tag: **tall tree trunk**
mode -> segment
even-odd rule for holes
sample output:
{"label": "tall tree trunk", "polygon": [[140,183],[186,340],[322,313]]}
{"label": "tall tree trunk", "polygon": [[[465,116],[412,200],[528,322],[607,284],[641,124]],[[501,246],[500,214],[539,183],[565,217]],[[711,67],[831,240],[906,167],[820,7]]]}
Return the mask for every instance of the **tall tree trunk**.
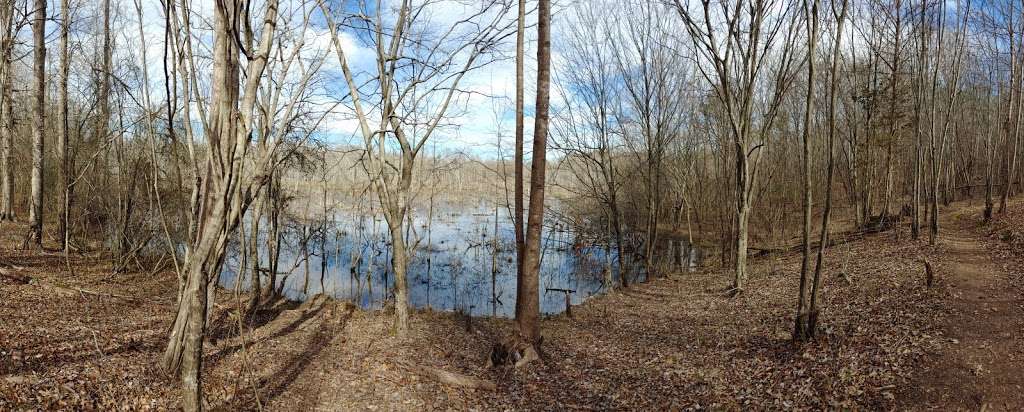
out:
{"label": "tall tree trunk", "polygon": [[820,0],[804,0],[803,8],[808,32],[807,57],[807,89],[805,99],[805,110],[803,120],[802,151],[803,193],[802,241],[803,245],[800,275],[798,304],[795,327],[793,337],[797,340],[804,340],[807,334],[804,328],[806,321],[805,304],[811,247],[810,238],[811,234],[812,216],[811,170],[810,132],[812,124],[811,117],[815,107],[814,94],[816,66],[816,52],[818,36]]}
{"label": "tall tree trunk", "polygon": [[[238,138],[246,135],[240,131],[239,116],[239,49],[236,41],[237,29],[243,16],[239,9],[220,2],[214,8],[214,23],[213,68],[208,117],[209,131],[205,133],[211,149],[207,160],[199,205],[200,213],[196,236],[185,260],[185,285],[163,358],[163,365],[167,371],[180,373],[184,411],[200,411],[203,407],[201,380],[203,343],[208,314],[211,283],[215,282],[223,261],[227,241],[246,205],[242,195],[241,182],[231,177],[241,173],[241,162],[235,158],[235,153],[244,149],[247,142]],[[255,69],[246,83],[247,88],[256,86],[263,71]],[[276,22],[276,3],[268,6],[267,20]],[[269,42],[273,33],[272,28],[265,27],[264,39]]]}
{"label": "tall tree trunk", "polygon": [[516,320],[521,337],[528,343],[534,345],[540,341],[539,275],[543,217],[546,169],[546,149],[549,109],[550,75],[550,0],[539,0],[538,9],[538,49],[537,54],[538,66],[536,103],[530,186],[529,207],[525,247],[524,265],[520,283],[522,287],[522,304],[517,304]]}
{"label": "tall tree trunk", "polygon": [[[814,274],[807,317],[807,325],[804,331],[808,338],[814,338],[819,316],[818,301],[818,295],[822,279],[821,275],[824,264],[824,251],[829,241],[829,227],[832,208],[832,191],[834,168],[834,146],[836,130],[836,100],[838,85],[838,66],[841,53],[840,48],[843,35],[836,35],[833,43],[830,73],[830,82],[828,120],[827,164],[825,197],[825,201]],[[834,3],[832,7],[833,15],[838,19],[836,33],[842,33],[848,9],[848,0],[842,0],[840,15],[836,16]]]}
{"label": "tall tree trunk", "polygon": [[736,229],[734,240],[734,280],[731,293],[738,295],[744,290],[746,278],[746,267],[748,243],[748,225],[750,210],[750,176],[748,158],[746,154],[746,145],[742,143],[747,137],[737,137],[734,145],[736,149],[736,200],[736,213],[734,221]]}
{"label": "tall tree trunk", "polygon": [[35,81],[32,134],[32,159],[30,215],[31,226],[29,238],[37,247],[41,247],[43,230],[44,162],[45,93],[45,58],[46,54],[45,43],[46,0],[36,0],[34,20],[32,25],[34,38],[34,52],[33,65]]}
{"label": "tall tree trunk", "polygon": [[1012,140],[1011,135],[1015,133],[1017,127],[1013,124],[1014,112],[1015,106],[1019,112],[1020,103],[1015,92],[1020,85],[1017,66],[1024,66],[1024,62],[1017,62],[1017,51],[1015,47],[1015,37],[1013,31],[1012,20],[1010,24],[1011,29],[1009,33],[1010,75],[1010,84],[1007,102],[1007,108],[1006,117],[1004,125],[1005,139],[1004,141],[1006,145],[1003,155],[1004,183],[1003,190],[1001,194],[998,212],[1001,213],[1005,212],[1007,200],[1009,196],[1010,184],[1012,180],[1011,173],[1011,159],[1015,159],[1015,154],[1010,152],[1012,150],[1009,146]]}
{"label": "tall tree trunk", "polygon": [[938,153],[936,152],[937,118],[937,96],[939,68],[942,63],[942,59],[944,24],[945,3],[939,1],[938,24],[935,61],[933,65],[929,121],[929,142],[930,174],[931,179],[929,188],[929,244],[936,245],[938,230],[938,220],[937,215],[939,188],[939,170],[941,151],[941,146]]}
{"label": "tall tree trunk", "polygon": [[922,207],[922,191],[924,186],[923,175],[924,171],[923,126],[923,115],[925,100],[925,76],[927,63],[928,35],[926,29],[927,2],[922,0],[919,15],[920,40],[919,44],[915,87],[914,124],[914,136],[915,140],[913,170],[912,191],[911,195],[913,204],[912,211],[911,231],[912,239],[917,240],[920,234],[920,225],[922,221],[921,211]]}
{"label": "tall tree trunk", "polygon": [[14,40],[13,25],[14,5],[13,1],[2,2],[0,10],[0,221],[13,221],[15,217],[13,206],[14,187],[13,170],[13,140],[14,127],[12,105],[12,55]]}
{"label": "tall tree trunk", "polygon": [[[993,180],[994,147],[995,146],[992,138],[994,122],[988,120],[987,124],[985,146],[986,161],[985,164],[985,206],[983,214],[983,219],[984,223],[989,223],[992,217],[994,205],[993,196]],[[987,92],[985,98],[985,107],[989,113],[996,112],[996,110],[992,110],[991,100],[992,92]],[[992,74],[990,71],[989,76],[990,81],[994,83]]]}
{"label": "tall tree trunk", "polygon": [[[1015,183],[1017,164],[1017,152],[1019,150],[1022,118],[1024,118],[1024,61],[1017,62],[1016,79],[1017,77],[1016,89],[1011,88],[1011,94],[1016,94],[1016,109],[1014,118],[1012,124],[1012,139],[1008,139],[1006,151],[1006,167],[1005,183],[1000,201],[999,213],[1003,213],[1006,209],[1007,201],[1013,194],[1013,187]],[[1019,47],[1024,49],[1024,40],[1023,38]]]}
{"label": "tall tree trunk", "polygon": [[70,227],[70,211],[72,191],[71,180],[71,159],[69,155],[69,118],[68,85],[70,62],[69,48],[70,12],[69,0],[61,0],[61,39],[60,43],[61,53],[61,70],[59,98],[60,99],[59,108],[60,114],[58,144],[58,151],[60,166],[60,172],[62,188],[62,199],[58,237],[65,253],[69,253]]}
{"label": "tall tree trunk", "polygon": [[[103,0],[102,5],[103,32],[102,59],[98,82],[98,116],[96,120],[94,140],[99,144],[109,140],[111,114],[110,103],[110,95],[112,71],[112,50],[110,32],[110,17],[111,9],[110,0]],[[123,261],[126,247],[123,218],[124,214],[125,194],[123,188],[119,186],[116,195],[116,206],[111,217],[110,244],[115,265],[115,271],[119,269]],[[120,135],[113,145],[117,166],[117,178],[119,182],[125,167],[122,163],[123,143]]]}
{"label": "tall tree trunk", "polygon": [[525,143],[524,130],[524,52],[526,0],[518,0],[517,34],[516,45],[516,74],[515,131],[514,168],[514,209],[512,218],[516,247],[516,269],[517,277],[516,304],[515,308],[517,315],[522,310],[521,305],[525,298],[522,292],[524,288],[522,281],[524,279],[523,274],[525,250],[524,215],[524,147]]}

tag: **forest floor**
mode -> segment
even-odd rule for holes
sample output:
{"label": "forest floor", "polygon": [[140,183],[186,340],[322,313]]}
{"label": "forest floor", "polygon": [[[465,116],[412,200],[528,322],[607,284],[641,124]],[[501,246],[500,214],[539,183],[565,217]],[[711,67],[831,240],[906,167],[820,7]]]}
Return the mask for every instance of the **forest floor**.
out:
{"label": "forest floor", "polygon": [[[416,312],[409,337],[395,337],[389,311],[365,312],[343,303],[320,298],[302,304],[280,302],[239,323],[234,308],[245,303],[229,291],[219,291],[205,348],[204,381],[207,402],[213,409],[324,410],[527,409],[531,410],[632,409],[958,409],[1019,410],[1024,408],[1023,371],[1024,203],[1012,203],[1009,211],[987,226],[978,225],[981,208],[959,204],[943,212],[942,235],[936,248],[910,239],[906,227],[839,244],[827,250],[820,333],[815,341],[799,345],[790,340],[800,261],[799,254],[777,254],[753,259],[747,291],[735,298],[725,296],[731,280],[728,271],[713,266],[694,273],[677,274],[590,299],[567,315],[546,318],[542,324],[542,359],[522,368],[486,366],[491,346],[513,330],[510,320],[470,319],[447,313]],[[177,381],[160,371],[160,358],[173,311],[176,278],[171,272],[111,274],[109,261],[99,254],[72,254],[68,262],[60,252],[18,250],[24,226],[0,226],[0,271],[33,279],[28,285],[0,275],[0,409],[174,409],[178,403]],[[443,385],[423,372],[425,366],[494,382],[496,390],[473,390]],[[936,269],[935,285],[926,287],[924,259]]]}
{"label": "forest floor", "polygon": [[1024,208],[1015,206],[986,226],[978,225],[981,207],[969,208],[944,215],[937,247],[947,265],[944,272],[950,293],[946,300],[945,315],[939,322],[950,345],[945,345],[933,358],[914,384],[907,388],[905,406],[915,405],[922,409],[989,410],[1024,410],[1024,238]]}

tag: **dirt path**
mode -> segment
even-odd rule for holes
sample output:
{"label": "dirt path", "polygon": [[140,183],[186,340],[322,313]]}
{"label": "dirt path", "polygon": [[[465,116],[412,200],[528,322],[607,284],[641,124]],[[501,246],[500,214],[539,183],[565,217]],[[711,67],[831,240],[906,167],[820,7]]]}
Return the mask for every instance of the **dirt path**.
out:
{"label": "dirt path", "polygon": [[922,372],[916,387],[909,390],[917,393],[906,398],[906,406],[912,409],[973,410],[1024,410],[1024,309],[1021,291],[1012,285],[1008,275],[993,259],[976,223],[976,217],[961,217],[957,215],[945,217],[939,239],[939,260],[942,266],[936,270],[940,281],[946,283],[949,293],[944,304],[950,312],[942,328],[947,341],[928,368]]}
{"label": "dirt path", "polygon": [[[993,260],[986,229],[976,228],[977,213],[963,220],[945,219],[939,254],[931,255],[938,274],[938,286],[926,288],[920,262],[921,244],[883,232],[827,249],[828,270],[821,298],[827,314],[817,341],[795,345],[790,338],[800,262],[797,252],[752,259],[748,291],[734,299],[722,295],[732,282],[728,269],[713,268],[656,280],[594,298],[572,310],[575,317],[553,316],[542,322],[546,362],[519,370],[485,366],[490,346],[513,327],[508,320],[467,319],[447,313],[417,312],[408,339],[397,339],[392,332],[392,315],[386,311],[360,311],[340,302],[282,303],[258,312],[239,335],[231,291],[221,291],[205,348],[204,392],[213,410],[269,410],[794,410],[1024,410],[1024,345],[1019,275],[1015,286],[1002,267],[1021,268],[1024,252],[1009,253],[1007,244],[996,245],[1010,257]],[[0,279],[0,318],[14,321],[0,323],[0,410],[103,409],[176,410],[179,400],[176,380],[158,371],[167,328],[172,319],[176,279],[172,273],[110,275],[109,261],[100,254],[74,257],[75,273],[64,273],[60,254],[23,252],[3,245],[21,241],[0,231],[0,260],[35,278],[55,284],[138,297],[134,304],[106,296],[80,295],[56,298],[50,290]],[[411,366],[427,366],[495,382],[496,391],[475,391],[447,386],[411,371]],[[1014,208],[1016,229],[1024,233],[1024,208]],[[1024,250],[1024,235],[1018,235],[1013,250]]]}

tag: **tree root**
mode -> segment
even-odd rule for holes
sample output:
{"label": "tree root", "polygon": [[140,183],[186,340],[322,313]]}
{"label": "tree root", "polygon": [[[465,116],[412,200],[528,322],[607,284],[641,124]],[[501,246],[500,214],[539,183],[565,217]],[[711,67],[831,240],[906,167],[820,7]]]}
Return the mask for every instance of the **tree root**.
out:
{"label": "tree root", "polygon": [[446,385],[472,389],[479,389],[493,391],[497,389],[496,384],[490,381],[477,378],[428,366],[416,365],[411,365],[406,367],[412,371]]}

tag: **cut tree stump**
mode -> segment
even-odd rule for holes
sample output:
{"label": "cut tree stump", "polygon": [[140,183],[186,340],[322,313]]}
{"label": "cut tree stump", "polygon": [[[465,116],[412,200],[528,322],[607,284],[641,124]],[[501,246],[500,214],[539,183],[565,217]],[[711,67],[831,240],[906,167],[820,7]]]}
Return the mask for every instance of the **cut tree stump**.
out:
{"label": "cut tree stump", "polygon": [[926,274],[926,285],[929,289],[933,286],[934,280],[934,272],[931,264],[926,258],[923,263],[924,263]]}
{"label": "cut tree stump", "polygon": [[576,292],[575,290],[555,288],[547,288],[546,291],[549,292],[560,292],[565,294],[565,313],[568,318],[573,318],[571,310],[572,305],[571,304],[571,294]]}

